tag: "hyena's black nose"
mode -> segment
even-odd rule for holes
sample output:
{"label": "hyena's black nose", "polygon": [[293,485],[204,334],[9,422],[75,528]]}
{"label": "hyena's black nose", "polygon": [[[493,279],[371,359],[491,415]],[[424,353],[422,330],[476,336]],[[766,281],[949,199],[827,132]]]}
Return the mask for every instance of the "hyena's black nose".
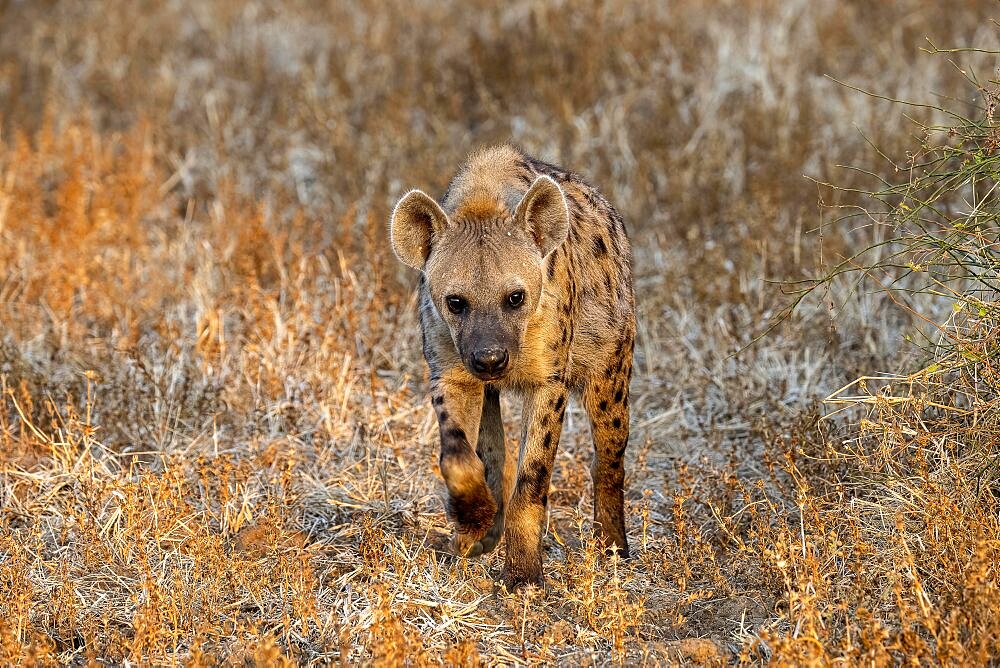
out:
{"label": "hyena's black nose", "polygon": [[472,366],[474,371],[481,374],[495,375],[503,371],[507,366],[509,359],[507,350],[500,348],[488,348],[473,353],[472,358]]}

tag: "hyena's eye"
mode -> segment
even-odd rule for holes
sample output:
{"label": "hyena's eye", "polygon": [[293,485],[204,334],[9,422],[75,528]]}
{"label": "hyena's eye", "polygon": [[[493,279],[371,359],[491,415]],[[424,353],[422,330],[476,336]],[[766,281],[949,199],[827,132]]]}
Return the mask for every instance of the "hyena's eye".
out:
{"label": "hyena's eye", "polygon": [[509,294],[507,298],[507,302],[511,307],[516,308],[520,307],[524,303],[525,297],[525,292],[522,290],[518,290]]}
{"label": "hyena's eye", "polygon": [[460,315],[468,308],[468,304],[465,299],[456,295],[450,295],[445,298],[448,308],[453,314]]}

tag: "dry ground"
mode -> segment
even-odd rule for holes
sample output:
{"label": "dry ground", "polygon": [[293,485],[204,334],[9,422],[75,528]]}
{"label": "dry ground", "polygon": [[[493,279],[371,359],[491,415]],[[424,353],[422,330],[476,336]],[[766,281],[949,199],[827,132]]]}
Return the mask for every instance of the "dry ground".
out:
{"label": "dry ground", "polygon": [[[733,663],[977,663],[999,657],[997,489],[960,467],[900,466],[895,479],[862,437],[853,412],[819,423],[820,399],[864,372],[916,370],[923,354],[902,339],[916,330],[905,310],[845,281],[807,301],[789,322],[734,358],[786,302],[774,280],[817,275],[837,257],[879,238],[865,225],[816,228],[835,214],[818,206],[852,200],[804,177],[864,188],[873,177],[836,166],[844,163],[898,178],[866,141],[897,157],[915,145],[915,130],[898,107],[839,85],[825,75],[892,97],[940,101],[970,109],[977,95],[948,59],[919,51],[926,44],[996,46],[995,3],[825,1],[512,3],[364,2],[0,2],[0,660],[34,663],[398,663]],[[578,407],[571,408],[550,494],[545,593],[511,594],[496,589],[499,554],[471,562],[451,557],[414,304],[416,276],[393,259],[386,238],[387,209],[410,186],[438,193],[468,150],[504,138],[590,177],[623,212],[632,238],[640,312],[627,501],[634,559],[598,562],[590,536],[589,435]],[[989,57],[958,53],[952,60],[993,70]],[[926,442],[927,452],[950,453],[945,443]]]}

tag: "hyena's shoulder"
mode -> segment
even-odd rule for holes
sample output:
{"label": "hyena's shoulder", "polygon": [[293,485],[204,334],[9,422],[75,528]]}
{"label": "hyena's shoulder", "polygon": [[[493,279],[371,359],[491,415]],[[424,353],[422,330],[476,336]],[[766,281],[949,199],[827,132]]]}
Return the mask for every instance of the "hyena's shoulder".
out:
{"label": "hyena's shoulder", "polygon": [[580,175],[543,161],[529,158],[529,164],[540,174],[546,174],[559,183],[566,197],[568,206],[576,228],[590,228],[607,229],[612,234],[624,236],[625,232],[621,216],[599,190]]}
{"label": "hyena's shoulder", "polygon": [[554,179],[560,186],[564,194],[571,217],[571,225],[567,243],[573,255],[587,263],[609,264],[617,265],[628,282],[631,251],[623,219],[617,210],[596,187],[579,175],[555,165],[525,155],[526,164],[537,174],[544,174]]}

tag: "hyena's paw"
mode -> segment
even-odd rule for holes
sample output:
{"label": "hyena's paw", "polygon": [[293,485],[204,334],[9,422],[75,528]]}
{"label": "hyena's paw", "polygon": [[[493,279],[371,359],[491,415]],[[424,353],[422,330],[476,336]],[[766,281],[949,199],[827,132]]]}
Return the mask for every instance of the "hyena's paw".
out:
{"label": "hyena's paw", "polygon": [[519,549],[515,542],[508,540],[505,555],[504,567],[502,573],[502,580],[508,591],[512,592],[527,586],[535,585],[540,587],[544,587],[542,568],[541,552],[523,547]]}
{"label": "hyena's paw", "polygon": [[481,541],[483,537],[478,537],[474,534],[460,532],[456,531],[453,541],[455,554],[467,558],[473,558],[479,556],[483,553],[482,545]]}
{"label": "hyena's paw", "polygon": [[492,525],[480,542],[482,549],[482,553],[485,554],[492,552],[498,545],[503,536],[504,528],[504,519],[501,513],[498,513]]}
{"label": "hyena's paw", "polygon": [[493,524],[483,536],[476,538],[470,534],[457,533],[455,537],[455,552],[468,558],[471,558],[491,553],[498,546],[503,534],[503,520],[498,512]]}
{"label": "hyena's paw", "polygon": [[[488,487],[484,484],[474,486],[468,494],[449,496],[449,515],[455,523],[455,535],[454,544],[456,553],[461,556],[474,557],[484,552],[483,540],[488,542],[497,512],[497,505]],[[490,549],[496,545],[495,538]]]}
{"label": "hyena's paw", "polygon": [[509,592],[517,591],[530,586],[537,586],[544,592],[544,582],[540,565],[536,568],[512,567],[508,564],[504,569],[501,576],[502,581],[504,585]]}

